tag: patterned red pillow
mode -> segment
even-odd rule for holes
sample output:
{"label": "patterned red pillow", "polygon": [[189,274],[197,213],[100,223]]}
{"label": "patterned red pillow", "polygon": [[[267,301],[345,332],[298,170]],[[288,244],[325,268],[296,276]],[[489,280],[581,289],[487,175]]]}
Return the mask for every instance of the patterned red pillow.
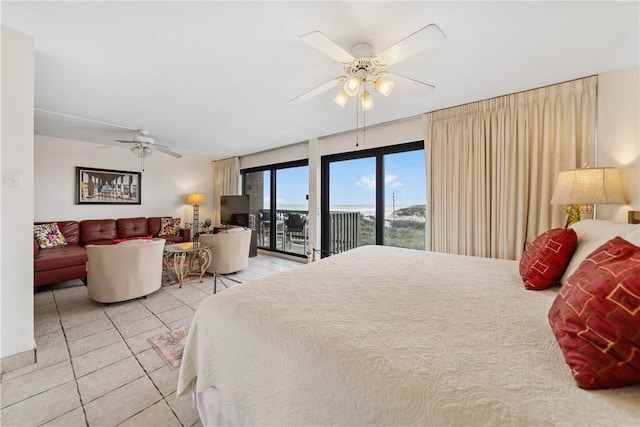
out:
{"label": "patterned red pillow", "polygon": [[587,389],[616,388],[640,383],[640,248],[617,236],[598,248],[584,260],[574,274],[568,277],[552,305],[549,314],[549,321],[564,357],[579,387]]}
{"label": "patterned red pillow", "polygon": [[133,237],[118,239],[113,239],[113,243],[115,244],[122,243],[129,241],[136,240],[152,240],[153,238],[152,234],[147,236],[141,236]]}
{"label": "patterned red pillow", "polygon": [[525,288],[532,290],[539,290],[546,289],[558,283],[571,259],[577,245],[577,236],[574,230],[562,228],[555,228],[547,231],[539,236],[526,248],[520,260],[519,269]]}

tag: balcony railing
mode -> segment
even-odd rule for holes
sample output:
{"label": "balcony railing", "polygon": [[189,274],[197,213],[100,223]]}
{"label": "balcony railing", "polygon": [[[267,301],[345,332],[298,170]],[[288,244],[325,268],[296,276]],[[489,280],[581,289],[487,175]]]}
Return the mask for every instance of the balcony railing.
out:
{"label": "balcony railing", "polygon": [[[345,211],[330,211],[330,233],[329,252],[333,254],[353,249],[361,245],[361,212]],[[287,219],[293,214],[302,215],[306,220],[309,211],[295,210],[276,210],[275,222],[276,244],[276,249],[296,254],[306,255],[306,251],[309,246],[308,237],[308,221],[305,221],[303,229],[292,230],[287,225]],[[259,233],[259,247],[269,248],[270,240],[271,224],[269,210],[260,210],[256,216],[257,220],[256,227]]]}
{"label": "balcony railing", "polygon": [[361,245],[361,216],[360,212],[346,211],[331,211],[330,214],[329,250],[331,254],[343,252],[357,247]]}

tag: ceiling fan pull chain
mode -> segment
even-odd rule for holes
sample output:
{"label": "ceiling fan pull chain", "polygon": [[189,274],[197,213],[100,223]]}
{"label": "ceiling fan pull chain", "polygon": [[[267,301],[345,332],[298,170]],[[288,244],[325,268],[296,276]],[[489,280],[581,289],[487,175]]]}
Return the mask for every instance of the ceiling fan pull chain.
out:
{"label": "ceiling fan pull chain", "polygon": [[366,111],[363,106],[363,149],[367,148],[366,147]]}
{"label": "ceiling fan pull chain", "polygon": [[356,102],[356,109],[355,107],[356,117],[356,147],[359,147],[359,140],[358,142],[359,136],[359,116],[358,105]]}

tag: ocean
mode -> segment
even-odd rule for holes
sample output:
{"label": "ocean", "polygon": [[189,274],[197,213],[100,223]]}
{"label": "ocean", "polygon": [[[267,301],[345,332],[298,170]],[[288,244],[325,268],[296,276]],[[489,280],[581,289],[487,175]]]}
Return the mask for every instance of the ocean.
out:
{"label": "ocean", "polygon": [[[333,205],[330,210],[335,211],[360,212],[366,216],[375,216],[376,210],[374,205]],[[277,210],[308,210],[308,207],[305,205],[281,205],[283,206],[278,206]],[[391,216],[393,212],[393,205],[385,205],[385,217]],[[407,207],[411,205],[402,205],[396,204],[394,209],[398,210]]]}

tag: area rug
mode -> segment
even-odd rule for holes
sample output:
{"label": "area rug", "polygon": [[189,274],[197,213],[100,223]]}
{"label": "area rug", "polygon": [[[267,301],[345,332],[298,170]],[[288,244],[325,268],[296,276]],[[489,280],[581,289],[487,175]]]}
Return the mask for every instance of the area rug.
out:
{"label": "area rug", "polygon": [[169,366],[172,370],[178,368],[181,364],[184,348],[189,328],[188,326],[182,326],[174,330],[149,338],[148,340],[152,346]]}

